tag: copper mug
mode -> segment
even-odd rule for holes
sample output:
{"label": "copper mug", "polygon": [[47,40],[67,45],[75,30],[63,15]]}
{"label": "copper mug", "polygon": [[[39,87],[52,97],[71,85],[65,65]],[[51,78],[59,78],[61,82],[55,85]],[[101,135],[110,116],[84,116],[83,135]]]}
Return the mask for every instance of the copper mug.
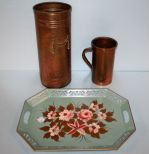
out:
{"label": "copper mug", "polygon": [[[94,39],[93,39],[91,43],[91,47],[84,49],[83,54],[82,52],[82,57],[83,59],[86,63],[91,69],[92,73],[92,80],[95,84],[103,86],[106,85],[110,84],[112,82],[113,70],[115,54],[115,50],[118,44],[116,40],[112,38],[108,37],[98,37]],[[92,52],[92,64],[90,63],[85,54],[88,52]]]}
{"label": "copper mug", "polygon": [[36,31],[37,39],[38,53],[39,61],[40,75],[41,81],[43,85],[49,88],[58,88],[66,86],[71,80],[71,9],[72,9],[70,5],[65,3],[57,2],[46,2],[37,4],[33,7],[35,18]]}

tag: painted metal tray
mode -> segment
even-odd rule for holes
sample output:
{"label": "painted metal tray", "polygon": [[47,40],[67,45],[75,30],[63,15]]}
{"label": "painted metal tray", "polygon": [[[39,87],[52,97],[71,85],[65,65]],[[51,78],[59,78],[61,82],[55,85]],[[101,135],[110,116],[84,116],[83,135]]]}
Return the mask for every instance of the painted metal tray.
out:
{"label": "painted metal tray", "polygon": [[128,138],[135,130],[135,126],[131,112],[128,100],[124,98],[112,91],[108,89],[46,89],[25,101],[23,109],[18,126],[17,131],[34,150],[50,151],[57,150],[55,151],[64,150],[115,150],[119,148]]}

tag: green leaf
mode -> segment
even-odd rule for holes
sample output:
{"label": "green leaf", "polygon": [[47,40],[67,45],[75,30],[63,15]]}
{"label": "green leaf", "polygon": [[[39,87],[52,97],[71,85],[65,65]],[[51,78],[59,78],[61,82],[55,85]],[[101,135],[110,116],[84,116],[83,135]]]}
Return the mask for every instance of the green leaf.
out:
{"label": "green leaf", "polygon": [[74,123],[75,121],[75,119],[71,119],[70,118],[69,123]]}
{"label": "green leaf", "polygon": [[117,120],[109,116],[108,115],[106,119],[104,119],[108,122],[112,122]]}
{"label": "green leaf", "polygon": [[65,132],[59,132],[59,136],[64,137],[65,136]]}
{"label": "green leaf", "polygon": [[94,119],[90,119],[91,120],[87,121],[87,125],[88,124],[96,123],[98,121]]}
{"label": "green leaf", "polygon": [[76,119],[78,118],[76,117],[78,117],[76,113],[75,112],[73,118]]}
{"label": "green leaf", "polygon": [[80,110],[81,109],[77,107],[75,108],[76,112],[79,112]]}
{"label": "green leaf", "polygon": [[74,105],[73,104],[70,104],[67,106],[67,110],[73,110],[74,109]]}
{"label": "green leaf", "polygon": [[63,112],[65,108],[63,106],[59,106],[58,110],[61,112]]}
{"label": "green leaf", "polygon": [[92,103],[96,105],[98,104],[97,100],[94,100]]}
{"label": "green leaf", "polygon": [[93,113],[97,112],[92,109],[88,109]]}
{"label": "green leaf", "polygon": [[70,127],[66,125],[62,130],[65,132],[68,132],[72,129]]}
{"label": "green leaf", "polygon": [[67,121],[63,121],[62,120],[61,125],[66,126],[67,125]]}
{"label": "green leaf", "polygon": [[80,133],[76,131],[73,135],[72,133],[72,137],[79,137],[80,135]]}
{"label": "green leaf", "polygon": [[93,134],[95,133],[91,133],[91,136],[95,138],[100,138],[100,137],[99,133]]}
{"label": "green leaf", "polygon": [[103,104],[98,104],[99,109],[103,108]]}
{"label": "green leaf", "polygon": [[59,136],[57,135],[53,136],[51,136],[52,139],[56,141],[59,141]]}
{"label": "green leaf", "polygon": [[50,123],[50,127],[52,127],[56,125],[58,123],[54,121],[53,121]]}
{"label": "green leaf", "polygon": [[113,112],[107,112],[106,115],[109,116],[113,116]]}
{"label": "green leaf", "polygon": [[81,109],[89,109],[89,108],[86,104],[82,104]]}
{"label": "green leaf", "polygon": [[50,133],[49,132],[45,134],[44,134],[43,138],[50,138]]}
{"label": "green leaf", "polygon": [[100,134],[106,134],[104,133],[108,132],[105,128],[101,127],[99,130]]}
{"label": "green leaf", "polygon": [[45,127],[41,127],[40,130],[47,131],[49,131],[49,128],[51,127],[47,126],[43,126]]}
{"label": "green leaf", "polygon": [[42,112],[43,116],[46,117],[47,117],[47,116],[49,112],[47,110],[46,112]]}
{"label": "green leaf", "polygon": [[51,119],[46,118],[44,121],[44,123],[47,122],[51,122],[53,120]]}
{"label": "green leaf", "polygon": [[91,118],[95,119],[99,116],[97,114],[93,114],[93,117]]}
{"label": "green leaf", "polygon": [[56,118],[55,121],[55,123],[58,123],[59,122],[59,118]]}
{"label": "green leaf", "polygon": [[88,127],[85,127],[84,129],[87,134],[91,134],[91,132],[90,132]]}
{"label": "green leaf", "polygon": [[80,125],[81,125],[85,123],[81,120],[79,119],[77,120]]}
{"label": "green leaf", "polygon": [[100,122],[97,124],[101,127],[104,127],[106,125],[102,122]]}
{"label": "green leaf", "polygon": [[99,111],[103,112],[101,113],[106,113],[106,109],[103,109]]}
{"label": "green leaf", "polygon": [[55,111],[55,107],[53,106],[49,106],[48,110],[51,111]]}

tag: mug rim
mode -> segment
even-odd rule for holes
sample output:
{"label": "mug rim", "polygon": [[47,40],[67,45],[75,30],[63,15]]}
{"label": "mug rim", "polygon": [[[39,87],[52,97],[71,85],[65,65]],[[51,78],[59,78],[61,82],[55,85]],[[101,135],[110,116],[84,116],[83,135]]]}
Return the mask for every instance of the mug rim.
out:
{"label": "mug rim", "polygon": [[[98,37],[94,38],[91,42],[91,45],[97,48],[105,49],[109,49],[116,48],[118,45],[118,43],[114,38],[105,36],[100,36],[102,37]],[[106,46],[100,45],[102,46],[99,45],[101,42],[98,41],[106,41],[107,41],[109,42],[104,42],[110,44],[109,46],[105,45]],[[98,46],[96,42],[97,40],[98,42],[98,44]]]}
{"label": "mug rim", "polygon": [[[48,12],[53,13],[59,13],[63,12],[68,11],[70,10],[70,12],[72,8],[71,5],[70,5],[66,3],[60,2],[42,2],[37,4],[36,3],[33,7],[33,10],[37,12],[44,13],[50,13]],[[57,8],[49,10],[48,9],[48,4],[50,9],[50,5],[54,5],[61,6],[64,8],[59,9]],[[44,7],[45,5],[46,7]],[[47,9],[45,8],[47,7]]]}

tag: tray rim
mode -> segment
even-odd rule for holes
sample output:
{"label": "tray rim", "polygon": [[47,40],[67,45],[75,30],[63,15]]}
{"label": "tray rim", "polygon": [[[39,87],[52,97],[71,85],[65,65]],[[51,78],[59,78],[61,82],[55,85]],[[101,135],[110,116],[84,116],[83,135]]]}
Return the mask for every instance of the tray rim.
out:
{"label": "tray rim", "polygon": [[102,90],[106,90],[111,92],[120,97],[128,101],[128,105],[129,104],[129,100],[126,98],[122,96],[120,96],[122,95],[114,91],[109,88],[101,87],[103,88],[65,88],[61,89],[57,88],[49,88],[51,89],[47,88],[46,88],[29,97],[26,99],[25,99],[24,103],[31,99],[32,98],[38,95],[47,91],[69,91],[67,90],[75,91],[77,90],[82,91],[80,90],[85,91],[91,90],[89,91],[93,90],[98,91]]}

